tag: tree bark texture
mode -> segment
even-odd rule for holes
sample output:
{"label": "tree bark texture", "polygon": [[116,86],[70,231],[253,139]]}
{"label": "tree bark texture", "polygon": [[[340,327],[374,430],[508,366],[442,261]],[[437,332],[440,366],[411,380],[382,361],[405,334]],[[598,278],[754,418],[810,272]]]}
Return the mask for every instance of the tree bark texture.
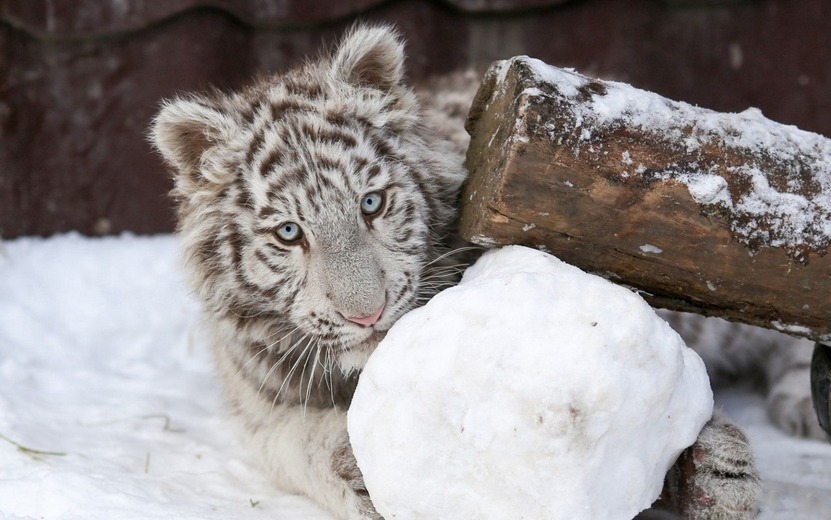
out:
{"label": "tree bark texture", "polygon": [[521,244],[543,249],[581,268],[637,289],[653,305],[711,315],[771,328],[825,342],[831,340],[831,256],[827,255],[831,237],[831,139],[770,121],[754,109],[735,114],[723,114],[677,102],[623,84],[592,79],[524,57],[495,63],[488,71],[467,119],[471,142],[467,158],[470,177],[462,195],[460,230],[466,239],[486,246]]}

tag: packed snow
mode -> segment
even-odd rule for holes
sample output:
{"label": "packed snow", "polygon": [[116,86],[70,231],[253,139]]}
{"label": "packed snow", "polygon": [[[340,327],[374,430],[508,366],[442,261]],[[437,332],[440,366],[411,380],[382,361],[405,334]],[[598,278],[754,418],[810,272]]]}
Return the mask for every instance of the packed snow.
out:
{"label": "packed snow", "polygon": [[166,519],[188,520],[286,518],[329,518],[302,499],[275,491],[247,456],[222,404],[221,388],[214,374],[211,357],[198,328],[198,308],[180,280],[175,242],[170,237],[89,239],[70,235],[49,239],[21,239],[5,243],[5,254],[0,256],[0,455],[0,518],[64,520]]}
{"label": "packed snow", "polygon": [[[209,350],[200,328],[197,307],[181,282],[173,237],[123,237],[96,239],[67,235],[46,239],[24,238],[0,242],[0,431],[0,520],[153,520],[171,518],[186,520],[239,519],[332,520],[309,500],[276,489],[246,449],[225,408]],[[746,429],[756,449],[758,465],[766,481],[762,520],[828,520],[831,509],[831,444],[788,438],[766,420],[763,398],[740,387],[717,392],[716,399]]]}
{"label": "packed snow", "polygon": [[435,296],[428,304],[405,315],[391,329],[363,371],[348,416],[350,442],[374,504],[383,517],[404,520],[522,518],[566,518],[574,520],[629,520],[656,501],[662,489],[665,475],[682,450],[692,444],[713,410],[712,394],[703,362],[638,294],[601,278],[584,272],[545,253],[518,245],[488,252],[466,272],[460,284]]}
{"label": "packed snow", "polygon": [[[824,254],[831,242],[831,138],[769,120],[755,107],[739,113],[722,113],[667,99],[657,94],[638,89],[628,84],[610,81],[599,82],[570,70],[553,67],[533,58],[518,57],[500,64],[497,76],[504,76],[510,64],[521,62],[531,70],[538,84],[523,91],[528,96],[554,97],[569,108],[573,119],[568,128],[549,126],[550,137],[561,145],[566,134],[578,135],[576,152],[609,153],[594,137],[600,128],[637,128],[683,152],[681,161],[648,173],[655,178],[678,181],[687,186],[690,194],[699,204],[714,206],[730,215],[731,230],[735,238],[753,250],[763,247],[783,248],[798,260],[806,261],[808,251]],[[715,146],[728,148],[744,158],[744,163],[727,166],[710,163],[701,151]],[[628,151],[623,151],[621,164],[634,167],[625,177],[633,173],[643,174],[647,169],[641,164],[635,164]],[[541,89],[539,83],[548,84],[550,88]],[[724,175],[733,179],[729,184]]]}

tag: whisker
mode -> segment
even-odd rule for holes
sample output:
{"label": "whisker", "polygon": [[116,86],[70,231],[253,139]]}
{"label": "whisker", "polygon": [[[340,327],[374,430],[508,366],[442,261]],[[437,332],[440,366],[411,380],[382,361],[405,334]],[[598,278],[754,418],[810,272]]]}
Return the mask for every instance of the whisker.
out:
{"label": "whisker", "polygon": [[422,280],[421,283],[422,286],[433,287],[440,287],[442,288],[457,285],[459,280],[455,278],[451,279],[443,278],[436,278],[438,279]]}
{"label": "whisker", "polygon": [[464,268],[468,267],[471,264],[468,262],[459,262],[461,263],[442,265],[425,267],[423,272],[433,272],[445,270],[447,269]]}
{"label": "whisker", "polygon": [[[289,355],[295,351],[302,341],[303,341],[310,335],[307,333],[293,343],[272,366],[263,378],[260,386],[258,389],[257,394],[258,396],[266,382],[272,373],[286,360]],[[282,388],[288,378],[286,377],[281,385],[280,390]],[[276,395],[279,395],[279,389]]]}
{"label": "whisker", "polygon": [[320,354],[319,341],[315,344],[314,353],[314,357],[315,357],[307,386],[305,400],[304,413],[305,415],[305,410],[308,406],[311,394],[312,384],[313,384],[317,366],[320,362],[319,358]]}
{"label": "whisker", "polygon": [[[336,406],[334,392],[334,373],[332,361],[332,353],[331,348],[326,348],[325,366],[326,370],[324,373],[324,379],[327,383],[330,391],[330,397],[334,408]],[[328,374],[328,380],[326,377]]]}
{"label": "whisker", "polygon": [[[269,340],[273,337],[284,332],[290,328],[292,324],[288,324],[280,327],[275,330],[268,335],[265,339]],[[282,337],[274,342],[273,345],[281,341],[296,331],[301,327],[298,325],[293,328],[286,334]]]}
{"label": "whisker", "polygon": [[437,281],[429,280],[431,281],[422,282],[421,287],[429,288],[434,289],[442,289],[454,286],[458,284],[458,280],[441,280]]}
{"label": "whisker", "polygon": [[444,283],[451,283],[455,285],[461,279],[463,272],[459,271],[455,273],[450,272],[434,275],[425,278],[420,281],[423,283],[429,282]]}
{"label": "whisker", "polygon": [[[278,344],[295,332],[301,327],[297,326],[296,327],[274,342],[267,344],[261,349],[257,352],[245,363],[238,370],[237,374],[241,373],[246,367],[264,352]],[[280,328],[278,333],[284,331],[287,327],[285,328]],[[272,336],[276,334],[274,332],[266,338],[267,339]]]}
{"label": "whisker", "polygon": [[[309,339],[305,346],[298,357],[294,362],[292,366],[279,388],[273,400],[271,409],[273,410],[279,396],[282,392],[286,384],[293,378],[294,374],[299,366],[307,352],[308,349],[311,344],[311,339]],[[302,339],[308,338],[308,334]]]}
{"label": "whisker", "polygon": [[270,347],[269,345],[265,345],[263,348],[258,351],[253,355],[237,370],[237,375],[241,373],[246,367],[264,352],[268,350]]}
{"label": "whisker", "polygon": [[450,256],[464,252],[476,250],[482,250],[482,248],[478,246],[466,246],[452,249],[438,256],[425,264],[424,267],[427,267]]}
{"label": "whisker", "polygon": [[424,268],[423,269],[423,273],[429,274],[451,270],[458,270],[466,268],[471,264],[467,262],[460,263],[443,265],[436,265]]}
{"label": "whisker", "polygon": [[[309,363],[309,358],[313,349],[310,348],[312,344],[311,340],[301,354],[302,364],[302,369],[298,383],[298,398],[304,418],[306,411],[306,405],[303,400],[303,382]],[[313,366],[311,370],[315,370]],[[315,345],[320,341],[318,340]]]}

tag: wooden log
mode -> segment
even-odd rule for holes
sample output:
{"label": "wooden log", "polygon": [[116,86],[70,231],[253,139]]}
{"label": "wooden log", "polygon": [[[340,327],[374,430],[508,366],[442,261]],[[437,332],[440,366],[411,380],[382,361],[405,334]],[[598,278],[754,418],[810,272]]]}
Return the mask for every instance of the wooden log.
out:
{"label": "wooden log", "polygon": [[471,139],[467,160],[470,176],[462,195],[460,229],[464,238],[486,246],[521,244],[543,249],[578,267],[635,288],[656,306],[696,312],[767,327],[825,342],[831,341],[831,214],[831,139],[766,120],[755,108],[738,114],[722,114],[677,102],[619,83],[596,80],[522,56],[492,65],[474,101],[467,124]]}

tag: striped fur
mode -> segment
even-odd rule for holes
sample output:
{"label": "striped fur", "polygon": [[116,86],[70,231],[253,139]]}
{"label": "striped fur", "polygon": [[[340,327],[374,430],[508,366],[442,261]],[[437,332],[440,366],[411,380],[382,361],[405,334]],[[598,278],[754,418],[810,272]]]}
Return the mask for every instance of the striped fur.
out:
{"label": "striped fur", "polygon": [[[174,172],[179,235],[191,284],[202,301],[231,404],[244,423],[252,446],[283,488],[311,495],[339,518],[376,518],[349,447],[344,418],[360,368],[386,331],[400,316],[458,278],[451,228],[459,190],[465,175],[458,144],[447,143],[423,122],[441,115],[426,116],[412,90],[403,84],[403,44],[392,29],[379,27],[354,29],[333,53],[282,75],[265,78],[241,92],[190,96],[167,101],[152,125],[152,139]],[[365,215],[360,206],[368,194],[381,194],[384,206],[377,214]],[[303,237],[287,243],[279,232],[301,228]],[[380,319],[369,327],[359,323],[382,307]]]}

